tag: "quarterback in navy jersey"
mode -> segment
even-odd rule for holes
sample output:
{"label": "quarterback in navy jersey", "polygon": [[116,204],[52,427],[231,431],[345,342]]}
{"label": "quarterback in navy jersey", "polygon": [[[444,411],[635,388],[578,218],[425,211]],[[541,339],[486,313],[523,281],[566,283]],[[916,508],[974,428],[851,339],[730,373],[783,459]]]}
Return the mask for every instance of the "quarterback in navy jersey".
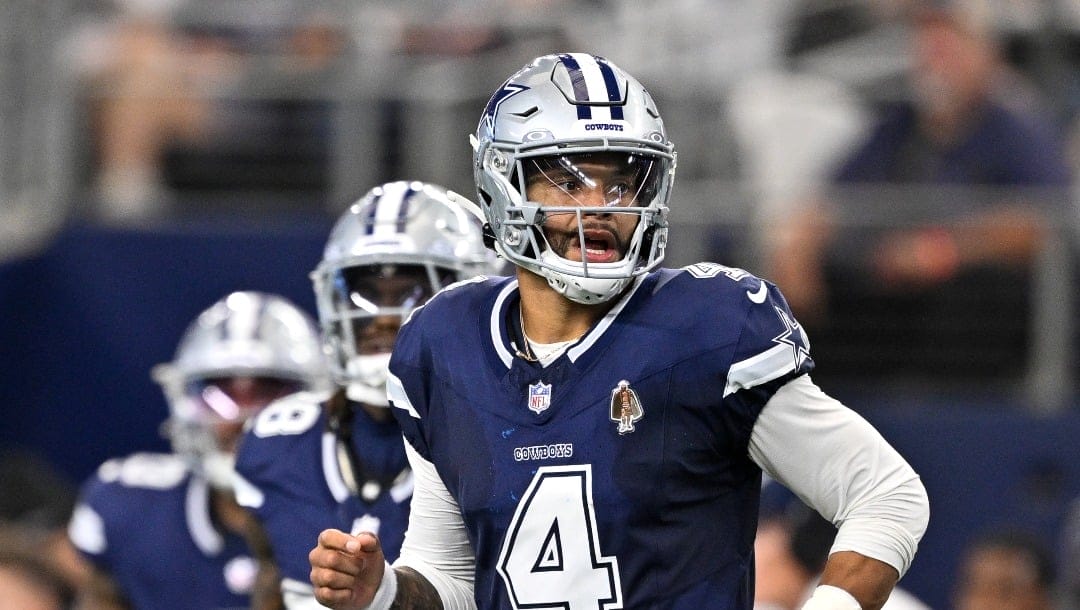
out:
{"label": "quarterback in navy jersey", "polygon": [[804,610],[877,610],[909,566],[928,520],[928,500],[918,476],[868,423],[812,384],[808,339],[775,286],[742,270],[705,262],[676,270],[660,267],[668,239],[667,209],[676,156],[651,96],[634,78],[604,58],[572,53],[539,57],[507,80],[489,100],[473,140],[475,180],[491,244],[517,268],[516,278],[462,283],[435,296],[402,327],[392,358],[388,394],[402,428],[416,483],[407,537],[393,566],[386,562],[376,535],[324,530],[310,556],[317,599],[332,608],[593,609],[638,608],[748,610],[753,606],[753,554],[762,472],[785,483],[840,529],[820,583]]}
{"label": "quarterback in navy jersey", "polygon": [[313,319],[285,298],[256,292],[233,292],[204,311],[186,328],[173,361],[154,368],[154,378],[163,386],[171,414],[163,427],[174,449],[172,454],[139,453],[105,462],[83,486],[69,526],[69,538],[94,568],[89,584],[79,597],[85,607],[166,610],[249,608],[257,567],[249,546],[251,518],[234,500],[231,486],[233,454],[245,421],[274,399],[323,383],[325,372]]}
{"label": "quarterback in navy jersey", "polygon": [[[267,407],[252,421],[240,445],[236,465],[238,502],[252,512],[264,531],[271,555],[260,565],[274,564],[280,580],[280,598],[289,609],[315,607],[307,555],[320,531],[329,527],[355,532],[367,531],[379,535],[386,557],[396,558],[406,530],[413,481],[399,428],[389,409],[385,386],[391,349],[403,318],[441,288],[489,269],[493,256],[484,247],[480,219],[456,201],[457,195],[431,183],[398,181],[375,187],[343,213],[330,233],[322,260],[312,274],[325,355],[336,387],[332,392],[294,394]],[[272,597],[270,592],[260,591],[260,599]]]}

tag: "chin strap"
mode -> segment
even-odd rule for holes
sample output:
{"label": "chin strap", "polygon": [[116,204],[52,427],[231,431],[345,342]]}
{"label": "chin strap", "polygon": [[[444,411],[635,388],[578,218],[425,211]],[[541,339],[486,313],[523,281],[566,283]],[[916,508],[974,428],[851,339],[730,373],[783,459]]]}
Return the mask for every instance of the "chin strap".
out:
{"label": "chin strap", "polygon": [[631,278],[590,278],[570,276],[546,268],[540,271],[554,290],[574,302],[588,305],[606,302],[618,296],[630,282]]}

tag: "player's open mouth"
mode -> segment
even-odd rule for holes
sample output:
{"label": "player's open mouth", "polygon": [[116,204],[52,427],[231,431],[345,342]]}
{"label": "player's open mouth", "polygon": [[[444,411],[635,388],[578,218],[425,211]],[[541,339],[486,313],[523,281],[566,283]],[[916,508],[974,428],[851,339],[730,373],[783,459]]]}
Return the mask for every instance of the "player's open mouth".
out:
{"label": "player's open mouth", "polygon": [[587,261],[593,263],[607,263],[617,261],[620,256],[615,237],[610,231],[604,230],[586,230],[584,233],[585,241],[584,256]]}

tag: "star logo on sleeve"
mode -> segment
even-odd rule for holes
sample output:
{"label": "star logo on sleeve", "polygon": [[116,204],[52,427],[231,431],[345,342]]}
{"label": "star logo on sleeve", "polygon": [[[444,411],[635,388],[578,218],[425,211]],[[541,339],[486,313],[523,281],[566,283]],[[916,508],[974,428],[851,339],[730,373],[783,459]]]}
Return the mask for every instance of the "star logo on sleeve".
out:
{"label": "star logo on sleeve", "polygon": [[774,307],[785,330],[771,340],[779,345],[787,345],[791,347],[794,361],[797,369],[801,367],[809,356],[809,341],[800,324],[787,312],[779,307]]}

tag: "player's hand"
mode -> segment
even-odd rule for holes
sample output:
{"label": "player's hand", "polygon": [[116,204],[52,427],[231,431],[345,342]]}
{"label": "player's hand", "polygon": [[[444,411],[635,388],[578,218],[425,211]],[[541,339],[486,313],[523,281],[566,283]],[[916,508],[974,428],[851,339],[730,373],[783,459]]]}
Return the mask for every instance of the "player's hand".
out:
{"label": "player's hand", "polygon": [[363,532],[353,536],[336,529],[327,529],[320,533],[317,546],[310,551],[309,560],[312,567],[310,577],[316,598],[322,605],[338,610],[360,609],[370,604],[381,582],[386,566],[384,555],[378,539],[374,534]]}

